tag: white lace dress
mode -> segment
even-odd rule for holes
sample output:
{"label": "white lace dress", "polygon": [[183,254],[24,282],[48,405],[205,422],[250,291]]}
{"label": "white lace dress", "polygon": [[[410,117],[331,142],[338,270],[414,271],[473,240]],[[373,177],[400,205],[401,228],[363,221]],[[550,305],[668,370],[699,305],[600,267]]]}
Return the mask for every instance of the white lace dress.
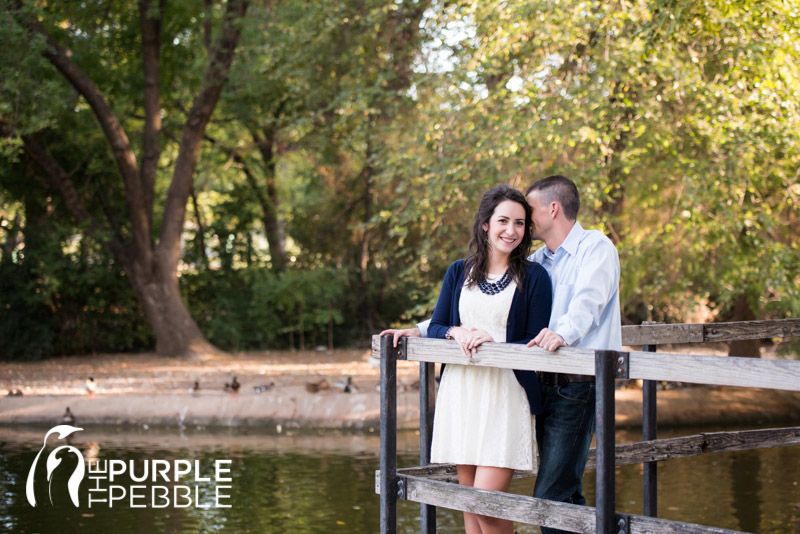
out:
{"label": "white lace dress", "polygon": [[[533,470],[536,466],[534,415],[530,414],[526,392],[518,382],[512,370],[488,367],[448,364],[445,368],[436,400],[431,459],[432,463],[443,463],[503,467],[518,470]],[[462,286],[459,304],[459,314],[462,327],[483,329],[490,333],[496,342],[505,342],[507,319],[516,286],[512,281],[505,290],[495,295],[485,295],[477,286],[470,289]],[[489,275],[489,281],[496,281],[500,276]]]}

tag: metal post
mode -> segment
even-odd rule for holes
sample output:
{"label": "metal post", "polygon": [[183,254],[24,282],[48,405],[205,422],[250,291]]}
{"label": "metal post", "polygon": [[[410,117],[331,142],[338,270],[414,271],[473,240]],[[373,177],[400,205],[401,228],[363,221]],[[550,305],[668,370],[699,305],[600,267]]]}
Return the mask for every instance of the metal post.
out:
{"label": "metal post", "polygon": [[596,398],[596,534],[612,534],[616,533],[615,514],[615,380],[617,351],[597,350],[595,354]]}
{"label": "metal post", "polygon": [[[431,362],[420,362],[420,465],[424,466],[430,464],[435,402],[435,364]],[[434,534],[436,530],[436,507],[432,505],[421,504],[421,534]]]}
{"label": "metal post", "polygon": [[380,403],[381,409],[380,434],[380,534],[396,534],[397,481],[396,441],[397,419],[396,389],[397,390],[396,356],[392,346],[392,336],[385,336],[381,338],[380,383]]}
{"label": "metal post", "polygon": [[[643,441],[657,440],[657,393],[656,382],[652,380],[644,380],[643,385]],[[657,517],[657,484],[658,462],[653,461],[643,463],[643,515],[651,517]],[[657,345],[644,345],[643,351],[656,353]]]}

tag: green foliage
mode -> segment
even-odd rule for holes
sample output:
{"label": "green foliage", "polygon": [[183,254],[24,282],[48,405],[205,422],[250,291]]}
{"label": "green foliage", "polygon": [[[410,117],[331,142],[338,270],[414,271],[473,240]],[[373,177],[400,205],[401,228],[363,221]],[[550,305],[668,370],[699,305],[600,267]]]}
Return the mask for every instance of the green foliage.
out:
{"label": "green foliage", "polygon": [[22,263],[3,262],[0,266],[0,293],[2,300],[0,307],[0,359],[9,360],[19,359],[32,360],[59,355],[150,350],[154,341],[129,284],[118,268],[106,259],[61,255],[61,247],[50,244],[35,257],[27,256]]}
{"label": "green foliage", "polygon": [[0,341],[2,341],[2,359],[24,359],[35,360],[54,354],[55,332],[51,325],[53,318],[46,297],[28,268],[11,263],[0,264],[0,294],[4,296],[0,309]]}
{"label": "green foliage", "polygon": [[[328,344],[328,326],[341,325],[347,312],[341,305],[346,287],[346,273],[336,269],[290,269],[277,275],[263,266],[233,270],[203,271],[181,277],[181,286],[190,308],[210,341],[227,350],[250,350],[268,347],[296,347],[294,339],[307,336],[311,341],[306,346]],[[337,336],[337,340],[342,340],[344,336]]]}
{"label": "green foliage", "polygon": [[[582,195],[581,224],[603,230],[616,241],[622,262],[622,297],[625,320],[689,321],[701,309],[718,319],[732,319],[734,301],[744,294],[758,318],[800,317],[799,173],[800,163],[800,19],[795,4],[778,0],[614,2],[591,1],[316,1],[255,4],[249,12],[230,77],[202,149],[194,185],[198,208],[189,202],[180,284],[191,312],[212,343],[235,350],[327,344],[331,331],[336,345],[361,342],[382,326],[408,324],[431,314],[446,266],[466,253],[471,220],[481,192],[500,182],[522,188],[550,173],[564,174],[576,180]],[[124,279],[96,247],[83,260],[67,249],[84,232],[68,220],[53,190],[29,186],[40,173],[20,156],[21,135],[37,132],[69,172],[89,212],[126,237],[124,196],[105,143],[87,106],[40,55],[43,45],[4,18],[0,31],[8,52],[0,60],[0,154],[0,213],[7,222],[20,212],[26,239],[6,261],[3,300],[7,307],[0,328],[9,333],[24,322],[32,340],[41,339],[40,355],[95,348],[59,349],[64,326],[53,309],[90,316],[94,309],[135,309],[121,289]],[[70,46],[75,59],[97,82],[128,130],[141,130],[141,65],[136,4],[65,3],[30,6]],[[203,23],[219,19],[198,0],[167,3],[162,47],[163,149],[155,195],[164,197],[182,123],[207,61]],[[285,237],[287,270],[271,272],[264,208],[256,193],[267,191],[270,178],[275,182],[276,216]],[[115,342],[119,351],[149,343],[138,322],[123,314],[134,332]],[[31,263],[48,246],[62,251],[43,263]],[[0,228],[0,245],[12,236],[8,226]],[[270,139],[269,151],[262,151],[258,137]]]}

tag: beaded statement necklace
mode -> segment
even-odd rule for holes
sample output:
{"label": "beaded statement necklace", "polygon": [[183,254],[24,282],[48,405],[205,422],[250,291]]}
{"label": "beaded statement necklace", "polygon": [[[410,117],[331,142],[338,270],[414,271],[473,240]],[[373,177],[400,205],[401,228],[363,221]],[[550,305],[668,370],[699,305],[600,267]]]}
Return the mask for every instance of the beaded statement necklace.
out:
{"label": "beaded statement necklace", "polygon": [[500,293],[510,284],[511,280],[508,269],[507,269],[501,278],[496,282],[488,282],[484,276],[478,282],[478,287],[484,294],[493,295]]}

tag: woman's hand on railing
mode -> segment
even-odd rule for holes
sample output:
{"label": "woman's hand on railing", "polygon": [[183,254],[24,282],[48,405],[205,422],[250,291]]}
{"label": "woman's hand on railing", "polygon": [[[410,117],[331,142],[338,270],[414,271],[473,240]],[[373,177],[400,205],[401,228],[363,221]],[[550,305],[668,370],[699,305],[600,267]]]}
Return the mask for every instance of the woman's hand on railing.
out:
{"label": "woman's hand on railing", "polygon": [[419,328],[415,327],[410,329],[388,329],[380,332],[379,336],[383,337],[385,335],[393,335],[393,346],[397,348],[397,342],[400,337],[421,337],[421,333]]}
{"label": "woman's hand on railing", "polygon": [[462,327],[455,327],[450,330],[450,335],[458,344],[463,354],[468,357],[475,354],[479,345],[486,342],[494,342],[492,337],[486,330],[470,329]]}

